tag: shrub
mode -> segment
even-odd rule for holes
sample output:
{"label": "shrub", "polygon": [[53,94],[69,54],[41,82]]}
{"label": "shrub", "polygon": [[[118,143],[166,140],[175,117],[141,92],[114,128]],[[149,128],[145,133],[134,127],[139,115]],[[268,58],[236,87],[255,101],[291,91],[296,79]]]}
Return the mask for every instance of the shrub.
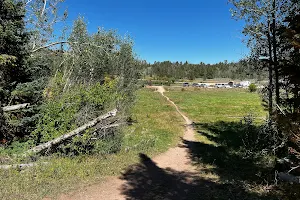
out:
{"label": "shrub", "polygon": [[256,92],[257,90],[257,86],[253,83],[251,83],[248,88],[250,92]]}
{"label": "shrub", "polygon": [[240,121],[243,125],[243,131],[242,140],[244,148],[244,156],[247,157],[264,156],[277,154],[280,149],[281,144],[283,144],[283,142],[287,138],[283,138],[281,134],[278,130],[276,123],[272,121],[269,119],[267,120],[262,124],[258,126],[253,122],[256,120],[254,116],[250,114],[250,115],[244,117],[244,119]]}
{"label": "shrub", "polygon": [[[103,84],[95,83],[91,85],[81,84],[77,84],[75,85],[67,91],[61,93],[61,87],[56,84],[60,83],[60,77],[58,74],[52,84],[48,86],[45,96],[48,99],[41,109],[41,116],[38,122],[36,129],[31,135],[35,144],[44,143],[60,136],[84,124],[100,115],[115,106],[115,101],[121,100],[120,94],[117,93],[117,80],[111,80],[107,79]],[[91,142],[90,134],[87,132],[82,136],[75,138],[66,146],[67,151],[64,152],[75,154],[82,152],[85,147],[87,152],[92,152],[88,149],[92,149],[94,142]]]}

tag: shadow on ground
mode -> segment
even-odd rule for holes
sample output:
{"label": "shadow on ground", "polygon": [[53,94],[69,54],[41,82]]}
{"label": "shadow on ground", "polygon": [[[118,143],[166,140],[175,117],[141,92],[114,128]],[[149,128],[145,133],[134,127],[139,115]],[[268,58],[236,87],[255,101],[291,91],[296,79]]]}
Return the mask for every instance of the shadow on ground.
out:
{"label": "shadow on ground", "polygon": [[[217,145],[211,145],[200,142],[182,141],[188,148],[191,159],[193,160],[195,164],[208,164],[215,167],[207,170],[207,172],[211,172],[218,175],[222,181],[226,181],[243,182],[249,184],[265,184],[274,179],[272,172],[273,168],[272,164],[267,164],[261,160],[261,157],[246,157],[242,150],[244,147],[243,139],[247,138],[250,141],[255,140],[250,138],[252,134],[245,136],[246,132],[249,132],[249,127],[239,122],[219,122],[208,124],[195,124],[194,126],[197,133],[205,137],[210,141],[214,142]],[[257,146],[256,150],[259,151],[263,149],[259,144],[252,144]],[[253,126],[251,132],[258,132],[254,129],[258,127]]]}
{"label": "shadow on ground", "polygon": [[[127,182],[123,185],[122,192],[126,197],[126,199],[135,200],[192,200],[196,199],[203,200],[214,200],[216,199],[229,200],[227,199],[236,200],[276,199],[275,196],[267,196],[263,197],[255,193],[252,193],[248,191],[240,184],[232,182],[225,183],[218,183],[206,178],[207,179],[202,178],[199,173],[181,172],[170,169],[165,169],[159,168],[146,154],[140,154],[140,163],[129,167],[123,174],[121,178]],[[198,145],[196,144],[190,144],[185,141],[190,148],[190,145]]]}

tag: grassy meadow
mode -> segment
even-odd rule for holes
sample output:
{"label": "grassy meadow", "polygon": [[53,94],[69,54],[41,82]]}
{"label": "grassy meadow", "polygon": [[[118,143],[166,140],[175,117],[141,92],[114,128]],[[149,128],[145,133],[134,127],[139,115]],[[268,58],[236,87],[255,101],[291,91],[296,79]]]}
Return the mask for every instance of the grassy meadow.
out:
{"label": "grassy meadow", "polygon": [[[282,199],[280,192],[268,190],[268,185],[273,183],[274,177],[269,175],[274,163],[272,156],[261,154],[261,142],[268,142],[263,140],[260,142],[250,140],[252,136],[257,133],[258,126],[263,123],[266,113],[262,107],[260,98],[257,93],[251,93],[244,89],[222,89],[176,88],[168,87],[166,95],[179,106],[179,107],[194,123],[197,142],[183,141],[189,148],[189,154],[194,164],[198,167],[201,179],[210,182],[211,186],[207,185],[209,193],[206,192],[207,197],[202,199],[245,199],[250,200],[257,199]],[[257,117],[251,125],[247,125],[243,118],[249,114]]]}
{"label": "grassy meadow", "polygon": [[191,118],[191,120],[202,122],[230,121],[237,121],[241,119],[248,114],[252,114],[259,118],[265,118],[267,113],[264,110],[261,104],[261,99],[257,93],[251,93],[244,89],[219,89],[211,88],[213,89],[185,88],[183,92],[180,88],[166,88],[170,91],[167,94],[181,109],[184,112]]}
{"label": "grassy meadow", "polygon": [[129,165],[138,162],[138,153],[144,153],[152,156],[165,151],[169,148],[177,144],[184,131],[183,125],[184,123],[182,119],[172,106],[160,94],[147,89],[138,90],[137,96],[137,100],[132,112],[133,125],[125,128],[120,135],[120,140],[115,142],[121,142],[121,150],[115,154],[107,155],[89,155],[69,158],[63,157],[56,157],[45,160],[41,159],[40,162],[45,161],[51,164],[28,169],[23,171],[13,170],[0,170],[0,176],[1,180],[0,189],[0,199],[40,199],[44,197],[53,197],[58,194],[65,193],[75,189],[80,189],[87,185],[102,181],[105,176],[119,175],[121,171]]}

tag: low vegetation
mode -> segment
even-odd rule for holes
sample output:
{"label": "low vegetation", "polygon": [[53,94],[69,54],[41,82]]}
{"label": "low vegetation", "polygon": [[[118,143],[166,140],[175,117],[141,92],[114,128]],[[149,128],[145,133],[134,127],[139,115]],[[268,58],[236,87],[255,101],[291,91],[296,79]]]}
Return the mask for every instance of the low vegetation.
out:
{"label": "low vegetation", "polygon": [[[98,144],[98,153],[91,155],[84,155],[73,157],[66,157],[56,156],[45,158],[39,161],[40,166],[25,170],[20,172],[18,169],[4,170],[0,170],[0,175],[2,183],[0,186],[1,195],[0,199],[38,199],[48,196],[54,196],[75,189],[79,189],[87,184],[102,181],[105,176],[119,174],[122,169],[138,161],[138,154],[142,152],[152,156],[162,152],[175,145],[179,141],[183,131],[183,122],[180,116],[166,99],[159,94],[147,89],[138,91],[137,98],[137,104],[133,107],[131,120],[132,125],[124,128],[122,132],[117,139],[113,137],[113,140],[107,139]],[[6,159],[3,154],[0,159]],[[49,162],[44,166],[43,162]]]}
{"label": "low vegetation", "polygon": [[228,90],[230,89],[218,90],[200,89],[195,91],[189,90],[182,91],[169,89],[168,96],[193,120],[198,142],[191,144],[187,141],[185,142],[190,146],[189,151],[191,158],[199,168],[199,172],[204,179],[212,180],[223,187],[236,192],[232,193],[224,193],[223,189],[219,188],[211,188],[212,192],[221,199],[229,199],[233,198],[242,199],[283,199],[285,195],[289,199],[296,199],[300,196],[297,190],[298,186],[293,188],[283,185],[277,186],[274,170],[276,163],[276,157],[273,151],[274,147],[278,146],[281,141],[277,141],[278,137],[273,129],[267,124],[263,123],[266,118],[266,114],[261,103],[260,97],[255,93],[250,93],[246,89]]}
{"label": "low vegetation", "polygon": [[250,92],[256,92],[257,90],[257,86],[253,83],[251,83],[248,88]]}

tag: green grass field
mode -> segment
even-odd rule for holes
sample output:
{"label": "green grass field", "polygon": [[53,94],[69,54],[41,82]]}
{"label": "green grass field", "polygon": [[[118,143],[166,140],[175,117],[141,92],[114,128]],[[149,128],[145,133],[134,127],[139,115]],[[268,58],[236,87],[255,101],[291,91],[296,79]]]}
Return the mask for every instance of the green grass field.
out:
{"label": "green grass field", "polygon": [[131,164],[138,162],[138,154],[143,153],[152,156],[165,151],[179,141],[184,129],[182,119],[172,106],[158,93],[153,92],[152,90],[142,89],[137,93],[137,102],[133,109],[133,125],[128,127],[123,130],[122,146],[121,151],[115,154],[103,156],[103,155],[84,156],[72,158],[52,158],[48,160],[42,160],[51,163],[45,166],[36,167],[19,172],[18,170],[0,170],[0,176],[1,180],[0,189],[0,199],[40,199],[47,196],[53,197],[58,194],[70,192],[70,190],[79,189],[89,184],[103,181],[104,176],[119,175],[122,170]]}
{"label": "green grass field", "polygon": [[[278,193],[272,193],[265,189],[270,182],[271,185],[274,178],[270,176],[273,162],[272,156],[260,154],[260,145],[264,145],[262,140],[257,144],[255,140],[251,140],[257,132],[259,125],[263,123],[266,113],[262,107],[260,98],[257,93],[251,93],[244,89],[209,89],[187,88],[182,89],[169,87],[166,95],[171,98],[188,117],[193,121],[196,134],[197,142],[184,141],[189,147],[189,154],[194,163],[198,168],[202,179],[211,181],[212,185],[207,199],[245,199],[250,200],[257,199],[282,199]],[[243,121],[244,117],[250,113],[258,118],[249,126]],[[252,151],[249,157],[249,150]]]}
{"label": "green grass field", "polygon": [[189,88],[182,92],[180,88],[176,89],[170,88],[166,88],[170,91],[167,94],[181,109],[183,112],[187,113],[190,118],[196,122],[207,123],[207,122],[226,121],[237,121],[241,119],[248,114],[252,114],[259,118],[266,117],[266,113],[261,105],[261,99],[257,93],[251,93],[244,89],[207,89]]}

